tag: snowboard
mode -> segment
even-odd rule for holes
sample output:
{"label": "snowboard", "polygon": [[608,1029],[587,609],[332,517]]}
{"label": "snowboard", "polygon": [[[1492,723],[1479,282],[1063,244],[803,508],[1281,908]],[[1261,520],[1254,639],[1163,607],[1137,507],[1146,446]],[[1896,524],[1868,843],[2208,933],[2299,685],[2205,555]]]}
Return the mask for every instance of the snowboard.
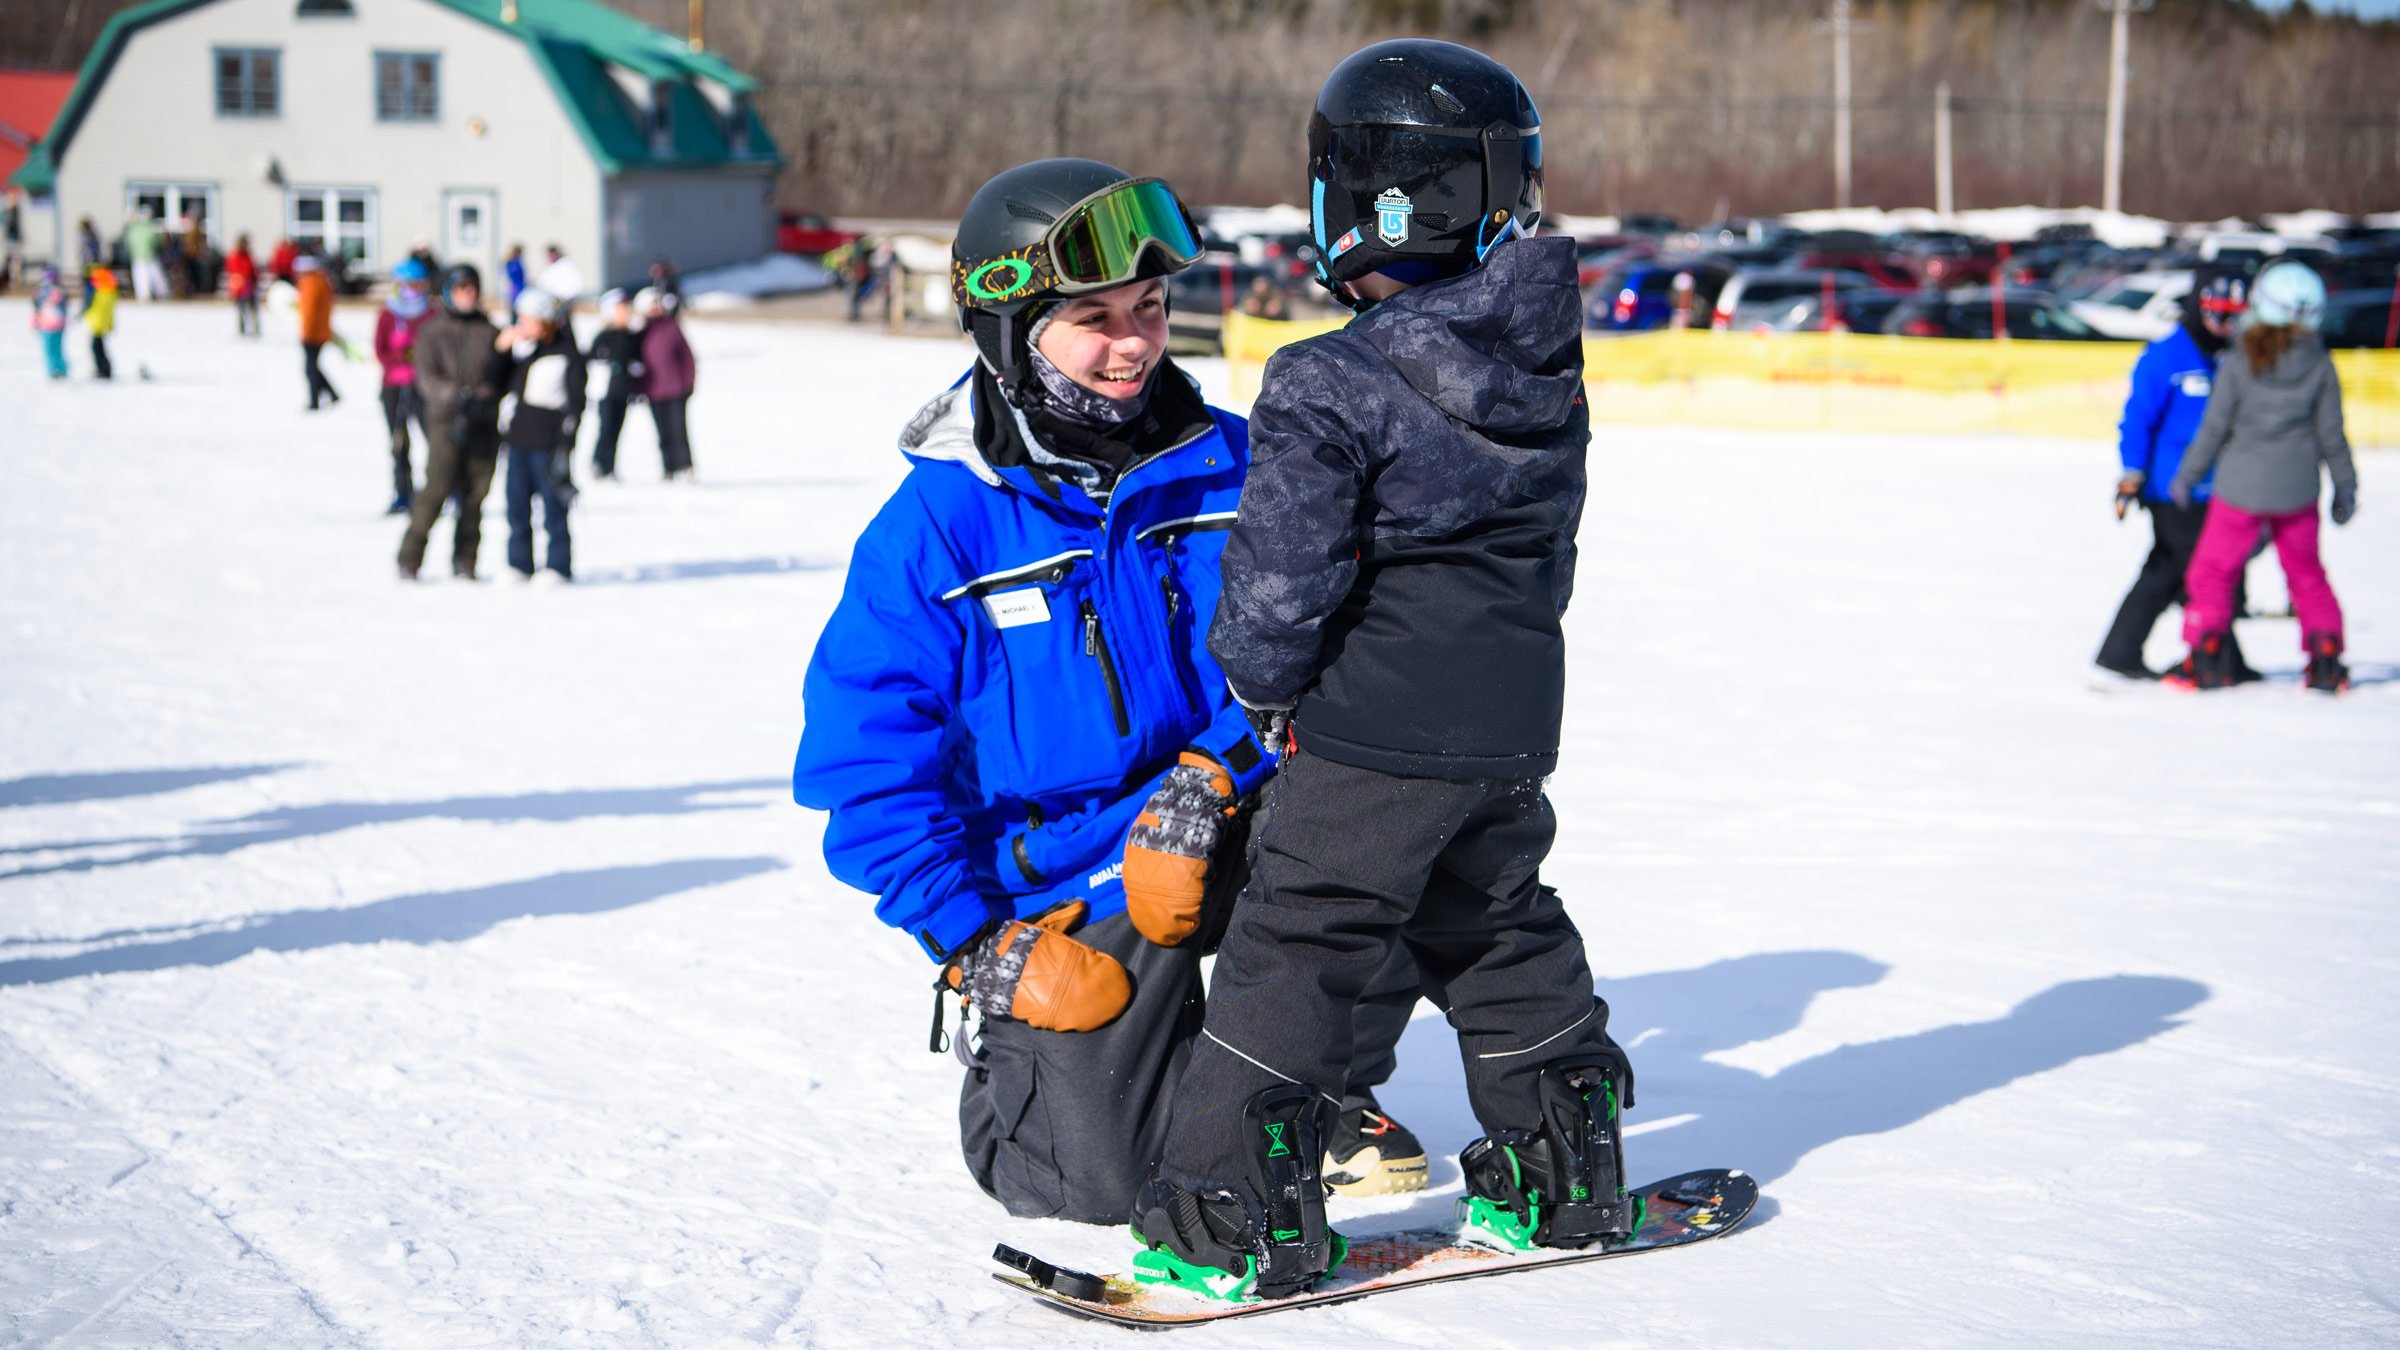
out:
{"label": "snowboard", "polygon": [[994,1273],[997,1281],[1071,1315],[1146,1330],[1162,1330],[1350,1301],[1409,1287],[1605,1260],[1696,1243],[1728,1233],[1752,1212],[1758,1193],[1755,1181],[1740,1171],[1706,1170],[1687,1173],[1639,1188],[1645,1204],[1641,1224],[1627,1241],[1601,1248],[1504,1253],[1460,1243],[1449,1229],[1405,1230],[1350,1238],[1346,1260],[1311,1292],[1280,1299],[1235,1303],[1214,1302],[1181,1290],[1138,1283],[1129,1275],[1098,1276],[1060,1268],[1004,1244],[996,1248],[994,1258],[1015,1273]]}

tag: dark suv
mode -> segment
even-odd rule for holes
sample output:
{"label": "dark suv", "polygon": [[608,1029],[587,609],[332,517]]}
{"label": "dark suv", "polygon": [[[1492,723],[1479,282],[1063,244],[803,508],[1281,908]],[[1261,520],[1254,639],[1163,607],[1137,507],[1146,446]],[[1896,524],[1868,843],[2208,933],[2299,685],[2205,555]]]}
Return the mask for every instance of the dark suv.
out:
{"label": "dark suv", "polygon": [[[1887,319],[1883,331],[1891,335],[1948,338],[1990,338],[1994,336],[1994,305],[1992,292],[1987,290],[1915,295],[1899,304]],[[2067,310],[2061,303],[2043,294],[2005,294],[2001,301],[2005,336],[2017,339],[2101,341],[2109,340]]]}

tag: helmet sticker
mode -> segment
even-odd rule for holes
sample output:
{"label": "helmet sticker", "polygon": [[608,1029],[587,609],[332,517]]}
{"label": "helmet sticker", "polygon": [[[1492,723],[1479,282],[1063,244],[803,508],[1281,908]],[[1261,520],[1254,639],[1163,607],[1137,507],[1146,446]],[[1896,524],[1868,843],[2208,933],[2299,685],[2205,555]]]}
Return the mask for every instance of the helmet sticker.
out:
{"label": "helmet sticker", "polygon": [[1330,254],[1334,258],[1338,258],[1362,242],[1361,232],[1355,227],[1345,233],[1331,245]]}
{"label": "helmet sticker", "polygon": [[[983,264],[967,276],[964,285],[968,293],[976,299],[993,302],[1005,301],[1026,289],[1034,279],[1036,268],[1024,258],[1004,257]],[[996,284],[991,284],[992,274],[1006,268],[1010,274]]]}
{"label": "helmet sticker", "polygon": [[1408,240],[1412,200],[1395,186],[1387,190],[1375,199],[1378,238],[1386,245],[1397,246]]}

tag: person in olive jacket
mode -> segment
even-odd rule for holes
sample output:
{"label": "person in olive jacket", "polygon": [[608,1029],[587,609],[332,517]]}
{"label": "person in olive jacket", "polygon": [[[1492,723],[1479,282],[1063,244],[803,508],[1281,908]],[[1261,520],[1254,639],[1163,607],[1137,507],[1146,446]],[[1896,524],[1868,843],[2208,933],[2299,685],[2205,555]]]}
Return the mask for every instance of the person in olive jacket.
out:
{"label": "person in olive jacket", "polygon": [[398,558],[399,576],[415,580],[443,501],[455,494],[458,501],[453,540],[453,574],[472,581],[475,576],[483,504],[497,471],[499,447],[498,410],[513,367],[507,353],[497,349],[500,331],[483,312],[480,272],[465,263],[449,269],[440,312],[427,318],[414,339],[416,374],[428,444],[424,489],[415,495]]}

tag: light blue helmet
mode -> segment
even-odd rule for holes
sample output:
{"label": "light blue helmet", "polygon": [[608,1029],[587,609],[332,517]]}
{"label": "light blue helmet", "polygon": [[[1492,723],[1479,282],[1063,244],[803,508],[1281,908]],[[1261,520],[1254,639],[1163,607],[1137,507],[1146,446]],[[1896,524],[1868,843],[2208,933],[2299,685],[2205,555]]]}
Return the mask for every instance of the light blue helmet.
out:
{"label": "light blue helmet", "polygon": [[430,274],[423,264],[413,257],[402,260],[392,268],[391,275],[393,282],[400,283],[427,284],[430,280]]}
{"label": "light blue helmet", "polygon": [[2250,323],[2278,327],[2296,326],[2313,331],[2319,327],[2327,300],[2325,283],[2312,268],[2296,260],[2286,259],[2271,263],[2261,271],[2252,286],[2248,316]]}

